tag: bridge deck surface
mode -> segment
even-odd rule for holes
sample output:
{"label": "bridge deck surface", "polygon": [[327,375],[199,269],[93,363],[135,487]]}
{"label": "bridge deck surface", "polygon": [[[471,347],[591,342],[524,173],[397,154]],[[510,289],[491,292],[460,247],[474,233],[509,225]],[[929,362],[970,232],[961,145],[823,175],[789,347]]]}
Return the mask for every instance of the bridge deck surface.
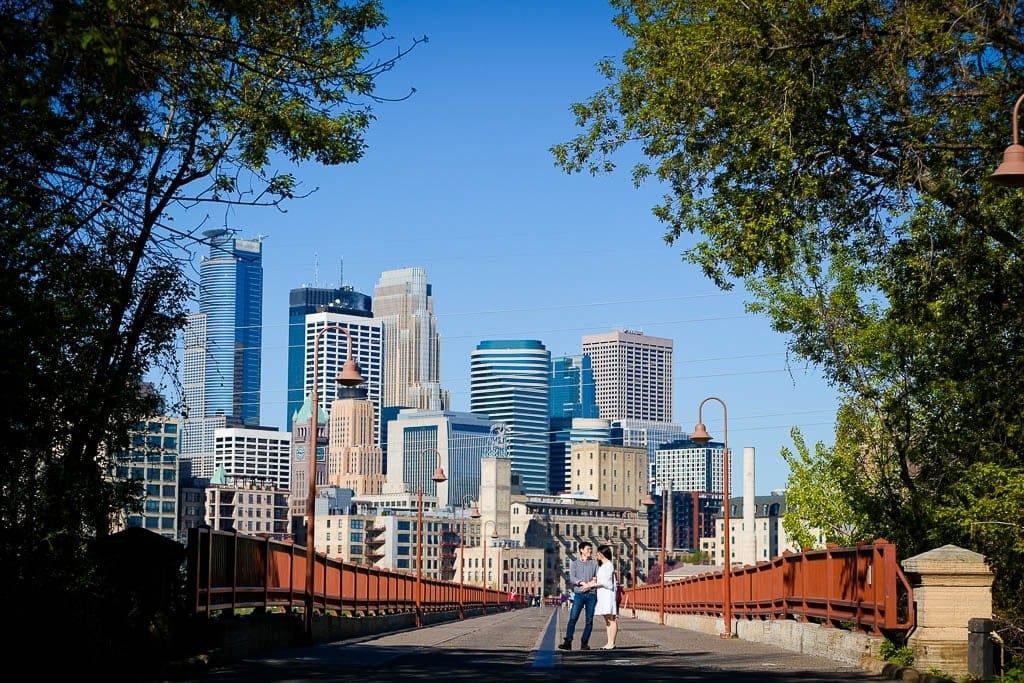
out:
{"label": "bridge deck surface", "polygon": [[621,616],[617,648],[608,652],[597,649],[606,642],[603,619],[596,616],[589,651],[578,650],[583,618],[578,624],[572,652],[555,648],[562,639],[567,611],[556,607],[536,607],[442,623],[422,628],[345,641],[280,651],[213,669],[194,681],[358,681],[372,683],[387,681],[453,683],[513,680],[544,681],[691,681],[782,683],[880,681],[881,677],[831,660],[800,654],[767,645],[736,639],[725,639]]}

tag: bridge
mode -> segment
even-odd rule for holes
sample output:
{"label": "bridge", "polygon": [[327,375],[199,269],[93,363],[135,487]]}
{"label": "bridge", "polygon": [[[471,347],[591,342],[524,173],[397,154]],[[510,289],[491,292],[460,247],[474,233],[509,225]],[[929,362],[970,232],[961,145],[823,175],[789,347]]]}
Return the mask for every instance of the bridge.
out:
{"label": "bridge", "polygon": [[[223,681],[239,676],[261,680],[344,680],[352,671],[359,680],[395,680],[395,673],[377,671],[389,661],[413,678],[446,676],[463,681],[499,665],[527,678],[545,680],[590,676],[588,666],[632,666],[686,680],[721,671],[729,674],[720,680],[871,680],[884,672],[878,653],[886,637],[910,632],[933,669],[967,673],[968,621],[975,617],[990,618],[991,576],[981,556],[950,545],[903,561],[918,583],[913,586],[897,561],[894,546],[883,539],[867,544],[787,555],[751,566],[627,590],[620,619],[624,633],[618,649],[602,653],[604,619],[596,618],[594,650],[562,652],[553,647],[564,632],[564,607],[548,605],[533,608],[514,594],[314,555],[311,595],[308,591],[305,548],[229,532],[199,528],[190,534],[187,565],[191,610],[217,652],[217,670],[205,673]],[[928,595],[932,613],[920,610],[913,596],[919,588]],[[966,574],[978,574],[978,580],[961,581]]]}
{"label": "bridge", "polygon": [[544,606],[516,609],[318,645],[294,647],[256,655],[205,670],[192,669],[180,672],[179,680],[210,681],[359,681],[363,683],[402,681],[480,682],[505,680],[598,682],[613,683],[632,680],[785,683],[854,682],[889,680],[898,673],[896,669],[869,671],[828,658],[797,653],[770,645],[676,628],[630,617],[628,608],[621,616],[616,648],[608,651],[597,649],[605,643],[604,619],[596,616],[589,651],[579,650],[579,637],[584,623],[581,615],[573,651],[559,651],[555,645],[563,639],[568,608]]}

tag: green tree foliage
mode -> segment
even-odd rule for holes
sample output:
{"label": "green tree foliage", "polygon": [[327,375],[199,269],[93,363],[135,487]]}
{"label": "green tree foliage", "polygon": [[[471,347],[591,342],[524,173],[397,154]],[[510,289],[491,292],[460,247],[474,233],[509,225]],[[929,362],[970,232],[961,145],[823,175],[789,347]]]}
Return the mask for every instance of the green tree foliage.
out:
{"label": "green tree foliage", "polygon": [[866,539],[863,531],[869,524],[864,515],[856,510],[850,494],[855,463],[844,459],[839,449],[829,448],[820,443],[816,444],[814,454],[810,452],[798,428],[792,428],[791,433],[795,447],[795,452],[787,448],[782,449],[781,454],[789,468],[786,501],[786,511],[783,518],[783,528],[802,550],[820,547],[819,536],[827,543],[849,546]]}
{"label": "green tree foliage", "polygon": [[666,225],[665,239],[723,289],[742,281],[753,295],[750,311],[767,315],[774,329],[787,335],[793,360],[818,366],[841,394],[834,453],[821,455],[823,482],[841,482],[852,512],[865,517],[864,534],[894,540],[904,557],[950,542],[985,552],[997,574],[995,593],[997,613],[1024,623],[1024,542],[1007,527],[985,526],[987,536],[971,536],[972,523],[989,519],[1024,524],[1024,346],[1021,191],[986,184],[1009,140],[1011,106],[1024,88],[1024,1],[990,0],[970,4],[912,0],[740,1],[613,0],[617,25],[631,42],[621,60],[598,64],[608,86],[572,108],[583,133],[552,148],[557,164],[567,172],[611,173],[617,156],[631,154],[633,182],[654,181],[666,192],[653,214]]}
{"label": "green tree foliage", "polygon": [[[275,205],[302,194],[296,178],[276,171],[272,162],[339,164],[358,161],[365,149],[363,134],[372,121],[377,80],[421,40],[377,60],[373,55],[391,38],[381,33],[387,21],[375,0],[287,2],[130,2],[126,0],[47,1],[7,0],[0,3],[0,165],[0,290],[0,382],[10,397],[0,417],[0,540],[5,602],[14,615],[47,620],[17,628],[34,642],[57,621],[80,631],[61,642],[90,652],[100,605],[88,539],[104,535],[111,514],[137,503],[139,490],[110,480],[111,456],[127,448],[130,429],[159,409],[160,396],[144,389],[143,378],[155,368],[173,369],[175,340],[185,321],[185,305],[192,292],[188,263],[211,205]],[[199,215],[192,226],[176,225],[174,217]]]}

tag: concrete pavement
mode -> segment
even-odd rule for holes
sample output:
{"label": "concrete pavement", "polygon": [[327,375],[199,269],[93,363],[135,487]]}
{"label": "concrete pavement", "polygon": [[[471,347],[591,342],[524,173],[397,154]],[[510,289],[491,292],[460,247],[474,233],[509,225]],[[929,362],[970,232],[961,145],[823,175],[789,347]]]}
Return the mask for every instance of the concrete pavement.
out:
{"label": "concrete pavement", "polygon": [[568,611],[555,607],[536,607],[443,623],[423,628],[277,652],[227,665],[182,680],[211,681],[359,681],[366,683],[385,681],[479,682],[505,680],[604,682],[629,680],[796,683],[881,681],[883,677],[827,659],[801,654],[759,643],[715,636],[622,617],[616,650],[597,649],[606,642],[603,618],[596,617],[590,651],[578,650],[583,622],[578,623],[573,651],[564,652],[556,648],[563,635]]}

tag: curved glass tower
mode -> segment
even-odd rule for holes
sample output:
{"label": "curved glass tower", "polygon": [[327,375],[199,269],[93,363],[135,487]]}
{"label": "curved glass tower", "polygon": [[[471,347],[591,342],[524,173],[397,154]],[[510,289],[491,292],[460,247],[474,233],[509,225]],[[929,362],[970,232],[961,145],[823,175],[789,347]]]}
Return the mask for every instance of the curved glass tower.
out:
{"label": "curved glass tower", "polygon": [[[204,232],[210,244],[210,255],[200,263],[199,315],[205,328],[202,353],[203,375],[186,396],[190,417],[197,418],[224,415],[230,425],[259,426],[260,417],[263,270],[261,239],[235,239],[235,231],[223,229]],[[186,376],[189,357],[186,352]]]}
{"label": "curved glass tower", "polygon": [[547,494],[549,490],[549,393],[551,366],[550,353],[539,340],[492,340],[480,342],[471,354],[470,411],[505,423],[510,433],[508,454],[512,461],[512,470],[520,475],[526,494]]}

